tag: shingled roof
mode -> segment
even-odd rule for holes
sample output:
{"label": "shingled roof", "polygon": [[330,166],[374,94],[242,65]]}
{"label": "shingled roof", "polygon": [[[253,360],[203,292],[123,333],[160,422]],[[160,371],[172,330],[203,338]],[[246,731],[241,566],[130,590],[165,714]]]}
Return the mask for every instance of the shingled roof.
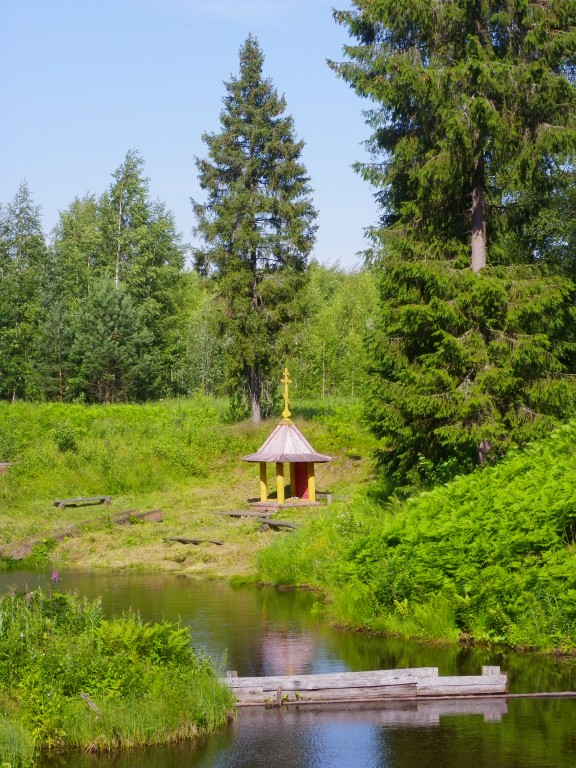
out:
{"label": "shingled roof", "polygon": [[280,423],[257,452],[243,457],[242,461],[253,462],[281,463],[302,463],[307,462],[322,463],[331,461],[331,456],[321,454],[316,452],[293,423],[288,421]]}

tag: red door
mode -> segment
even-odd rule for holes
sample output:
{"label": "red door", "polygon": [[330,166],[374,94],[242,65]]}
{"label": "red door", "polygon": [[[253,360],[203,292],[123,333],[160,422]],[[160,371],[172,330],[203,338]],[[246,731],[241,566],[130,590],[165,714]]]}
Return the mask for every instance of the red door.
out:
{"label": "red door", "polygon": [[308,499],[308,472],[307,463],[301,462],[303,463],[295,463],[295,470],[296,488],[295,495],[299,498],[304,499]]}

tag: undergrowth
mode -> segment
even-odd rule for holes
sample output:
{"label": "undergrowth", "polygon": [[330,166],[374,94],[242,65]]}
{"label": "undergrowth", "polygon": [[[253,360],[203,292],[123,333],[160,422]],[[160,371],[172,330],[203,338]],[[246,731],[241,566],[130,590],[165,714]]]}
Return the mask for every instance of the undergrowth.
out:
{"label": "undergrowth", "polygon": [[554,432],[548,439],[511,454],[497,466],[480,470],[407,500],[380,504],[359,494],[349,507],[335,506],[289,538],[282,538],[258,556],[262,581],[312,585],[327,592],[331,617],[341,624],[430,640],[464,640],[543,650],[575,651],[576,645],[576,422]]}
{"label": "undergrowth", "polygon": [[15,766],[29,764],[35,749],[56,749],[74,747],[94,752],[110,751],[118,748],[176,742],[208,733],[227,721],[233,706],[231,693],[219,684],[212,663],[192,649],[189,630],[168,623],[146,624],[133,613],[109,620],[104,619],[99,603],[64,594],[12,593],[0,599],[0,752],[3,761]]}

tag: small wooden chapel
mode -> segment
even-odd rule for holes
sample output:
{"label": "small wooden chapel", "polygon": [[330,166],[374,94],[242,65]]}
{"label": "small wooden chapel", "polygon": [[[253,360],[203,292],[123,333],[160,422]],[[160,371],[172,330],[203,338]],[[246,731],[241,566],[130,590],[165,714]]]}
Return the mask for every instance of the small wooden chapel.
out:
{"label": "small wooden chapel", "polygon": [[[255,506],[275,507],[304,506],[316,506],[315,471],[315,464],[329,462],[333,457],[316,452],[291,420],[291,413],[289,409],[289,398],[288,385],[292,383],[286,367],[281,382],[284,386],[284,408],[281,421],[257,452],[243,457],[243,461],[260,464],[260,502],[254,502]],[[268,490],[267,464],[275,464],[276,498],[269,499]],[[289,466],[289,490],[286,494],[285,464]]]}

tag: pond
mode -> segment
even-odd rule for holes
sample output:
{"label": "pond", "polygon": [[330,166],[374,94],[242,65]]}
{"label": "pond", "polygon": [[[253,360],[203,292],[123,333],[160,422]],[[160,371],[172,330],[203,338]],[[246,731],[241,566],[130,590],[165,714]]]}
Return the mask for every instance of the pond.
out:
{"label": "pond", "polygon": [[[75,753],[43,759],[43,768],[185,768],[256,768],[274,766],[294,768],[375,768],[450,768],[471,763],[477,768],[557,768],[576,765],[576,699],[514,699],[504,700],[347,706],[284,708],[280,710],[244,709],[228,728],[197,745],[133,751],[102,758]],[[441,674],[479,674],[484,664],[499,665],[509,674],[511,692],[571,691],[576,685],[576,660],[464,648],[443,648],[338,631],[326,625],[317,615],[314,594],[233,587],[220,583],[167,575],[92,573],[61,574],[57,589],[100,598],[107,614],[117,614],[132,607],[147,621],[176,620],[191,628],[195,647],[211,656],[222,670],[234,669],[240,675],[258,675],[437,666]],[[49,575],[13,571],[0,574],[1,592],[13,586],[20,590],[50,587]]]}

